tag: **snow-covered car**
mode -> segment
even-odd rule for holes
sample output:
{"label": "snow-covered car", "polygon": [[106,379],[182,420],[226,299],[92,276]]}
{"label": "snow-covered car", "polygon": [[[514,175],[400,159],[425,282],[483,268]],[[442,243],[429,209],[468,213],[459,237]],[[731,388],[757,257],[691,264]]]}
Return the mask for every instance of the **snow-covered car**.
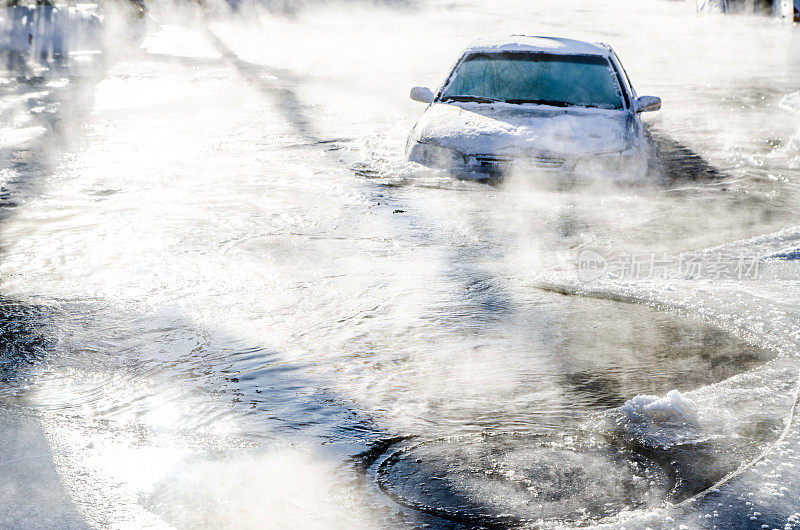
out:
{"label": "snow-covered car", "polygon": [[531,171],[605,178],[639,178],[647,172],[650,146],[639,113],[661,109],[661,99],[650,96],[638,97],[616,54],[609,46],[561,38],[513,36],[503,40],[478,41],[464,51],[437,92],[418,86],[411,90],[411,99],[430,104],[410,133],[406,148],[406,159],[433,168],[448,169],[468,177],[484,178],[512,171]]}

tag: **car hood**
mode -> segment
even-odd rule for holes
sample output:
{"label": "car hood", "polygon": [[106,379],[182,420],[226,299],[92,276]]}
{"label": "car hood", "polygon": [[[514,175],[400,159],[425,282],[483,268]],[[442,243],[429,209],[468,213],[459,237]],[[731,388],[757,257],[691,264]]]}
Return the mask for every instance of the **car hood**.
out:
{"label": "car hood", "polygon": [[594,153],[625,150],[627,144],[626,133],[629,114],[623,111],[596,109],[557,108],[534,105],[456,103],[434,103],[426,111],[415,128],[414,139],[418,141],[455,149],[467,155],[486,154],[517,156],[533,153],[548,153],[571,157]]}

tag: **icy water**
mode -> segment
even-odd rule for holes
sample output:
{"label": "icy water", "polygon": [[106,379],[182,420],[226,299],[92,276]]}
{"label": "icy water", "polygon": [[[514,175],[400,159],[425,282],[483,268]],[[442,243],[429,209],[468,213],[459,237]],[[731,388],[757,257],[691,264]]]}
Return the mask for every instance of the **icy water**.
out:
{"label": "icy water", "polygon": [[[0,527],[230,528],[479,527],[783,528],[800,526],[800,435],[795,414],[800,378],[800,311],[797,258],[800,247],[800,30],[770,18],[697,16],[691,2],[492,2],[304,3],[289,12],[257,12],[207,19],[159,11],[140,49],[83,57],[44,67],[8,57],[0,82]],[[466,43],[487,33],[555,35],[608,42],[616,48],[639,93],[662,96],[664,110],[647,118],[669,178],[633,186],[541,186],[541,176],[520,174],[494,185],[468,182],[407,166],[401,161],[406,135],[424,107],[407,99],[411,85],[436,85]],[[747,261],[746,277],[726,278],[718,268],[686,277],[645,273],[587,280],[575,270],[581,250],[608,256],[677,261],[688,254],[708,264],[730,255]]]}

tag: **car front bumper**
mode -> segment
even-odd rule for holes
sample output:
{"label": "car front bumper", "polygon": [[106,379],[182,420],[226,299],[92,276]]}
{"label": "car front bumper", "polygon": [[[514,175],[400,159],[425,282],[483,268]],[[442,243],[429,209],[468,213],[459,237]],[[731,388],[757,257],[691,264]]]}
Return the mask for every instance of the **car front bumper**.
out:
{"label": "car front bumper", "polygon": [[431,168],[452,171],[460,174],[465,173],[489,176],[500,176],[514,174],[541,174],[545,175],[581,177],[606,180],[628,180],[643,176],[647,168],[646,154],[637,149],[568,156],[550,153],[536,152],[510,155],[506,154],[464,154],[454,149],[423,143],[415,142],[408,151],[408,160]]}

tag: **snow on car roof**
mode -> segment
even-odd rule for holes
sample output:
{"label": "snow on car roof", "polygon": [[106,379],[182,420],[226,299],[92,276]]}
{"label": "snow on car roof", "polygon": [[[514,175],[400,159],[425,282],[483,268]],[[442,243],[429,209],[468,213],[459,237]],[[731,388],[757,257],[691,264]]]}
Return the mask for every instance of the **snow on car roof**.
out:
{"label": "snow on car roof", "polygon": [[513,35],[505,38],[481,39],[474,42],[467,48],[466,52],[485,52],[522,51],[572,55],[592,55],[609,56],[610,52],[607,46],[598,43],[594,44],[582,41],[564,38],[518,35]]}

